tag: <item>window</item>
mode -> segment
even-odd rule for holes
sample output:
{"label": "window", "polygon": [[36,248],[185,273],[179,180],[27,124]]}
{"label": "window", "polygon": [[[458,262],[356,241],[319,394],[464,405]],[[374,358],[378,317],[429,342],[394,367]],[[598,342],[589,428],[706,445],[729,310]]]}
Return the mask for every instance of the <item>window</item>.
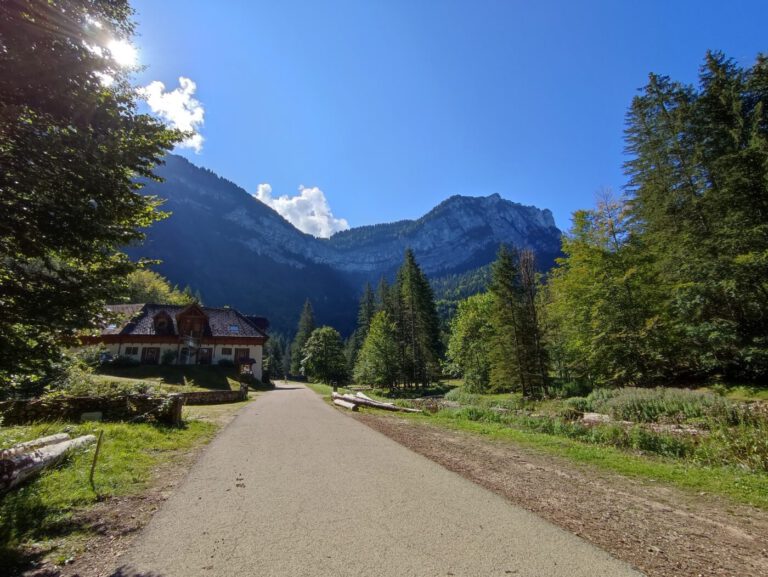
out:
{"label": "window", "polygon": [[222,348],[221,354],[223,355],[221,356],[228,356],[232,355],[232,348]]}
{"label": "window", "polygon": [[232,334],[238,334],[240,330],[240,329],[239,325],[235,324],[230,324],[228,328],[229,333]]}
{"label": "window", "polygon": [[125,355],[137,355],[138,353],[138,346],[134,346],[132,347],[126,347],[125,350]]}

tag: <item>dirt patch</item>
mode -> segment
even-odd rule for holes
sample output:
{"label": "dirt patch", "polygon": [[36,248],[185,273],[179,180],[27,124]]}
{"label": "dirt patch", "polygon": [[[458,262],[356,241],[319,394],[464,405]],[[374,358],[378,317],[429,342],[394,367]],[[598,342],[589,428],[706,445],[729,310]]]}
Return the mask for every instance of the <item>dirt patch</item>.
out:
{"label": "dirt patch", "polygon": [[512,444],[396,417],[361,413],[354,417],[418,453],[506,498],[516,504],[579,536],[645,572],[650,577],[750,577],[768,576],[768,513],[709,495],[696,495],[665,486],[639,481],[519,447]]}

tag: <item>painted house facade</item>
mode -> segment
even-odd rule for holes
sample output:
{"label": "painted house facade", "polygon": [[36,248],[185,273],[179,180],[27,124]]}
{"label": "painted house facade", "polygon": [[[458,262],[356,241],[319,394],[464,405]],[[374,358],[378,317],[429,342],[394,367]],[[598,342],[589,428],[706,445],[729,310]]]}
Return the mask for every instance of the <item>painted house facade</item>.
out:
{"label": "painted house facade", "polygon": [[255,377],[262,380],[263,368],[263,348],[267,340],[268,321],[262,317],[247,316],[232,308],[203,307],[196,304],[186,305],[170,305],[147,303],[136,304],[108,305],[108,309],[114,319],[103,328],[100,335],[82,337],[83,344],[102,344],[114,356],[128,357],[144,364],[156,364],[160,363],[214,365],[223,360],[229,360],[241,369],[250,370]]}

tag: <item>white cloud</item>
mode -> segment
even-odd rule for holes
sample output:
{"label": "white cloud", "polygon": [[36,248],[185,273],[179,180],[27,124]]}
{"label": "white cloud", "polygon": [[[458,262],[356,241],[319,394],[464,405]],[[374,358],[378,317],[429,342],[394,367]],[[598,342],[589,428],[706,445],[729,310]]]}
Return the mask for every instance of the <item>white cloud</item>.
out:
{"label": "white cloud", "polygon": [[275,198],[272,194],[272,187],[268,184],[259,184],[254,197],[275,210],[300,230],[316,237],[327,238],[336,232],[350,228],[348,222],[342,218],[334,218],[323,191],[317,187],[308,188],[300,185],[298,195],[290,197],[286,195]]}
{"label": "white cloud", "polygon": [[168,124],[174,128],[193,133],[191,137],[180,143],[179,146],[192,149],[199,154],[202,149],[204,137],[198,132],[204,121],[204,109],[201,103],[193,97],[196,90],[196,84],[189,78],[179,77],[179,88],[166,92],[164,83],[155,81],[144,87],[139,89],[139,93],[146,101],[153,113],[157,114]]}

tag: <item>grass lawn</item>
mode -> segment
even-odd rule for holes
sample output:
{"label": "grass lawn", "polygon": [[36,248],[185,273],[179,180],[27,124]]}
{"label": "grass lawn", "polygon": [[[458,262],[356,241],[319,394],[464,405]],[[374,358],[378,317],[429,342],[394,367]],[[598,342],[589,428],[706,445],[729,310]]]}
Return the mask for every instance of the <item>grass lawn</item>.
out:
{"label": "grass lawn", "polygon": [[94,477],[94,488],[90,484],[88,478],[95,445],[70,457],[59,467],[42,473],[39,477],[0,498],[0,567],[11,568],[22,566],[29,561],[32,548],[35,556],[42,556],[59,563],[76,552],[91,530],[81,519],[82,513],[98,502],[111,498],[140,493],[150,486],[156,467],[179,461],[191,450],[211,440],[223,422],[245,403],[224,405],[184,407],[185,424],[180,428],[142,423],[86,423],[80,424],[50,423],[0,428],[0,447],[60,432],[68,432],[72,437],[105,431]]}
{"label": "grass lawn", "polygon": [[129,367],[100,367],[94,376],[100,380],[110,382],[122,382],[131,383],[146,382],[167,392],[179,392],[238,389],[239,385],[235,368],[229,367],[190,365],[140,365]]}

